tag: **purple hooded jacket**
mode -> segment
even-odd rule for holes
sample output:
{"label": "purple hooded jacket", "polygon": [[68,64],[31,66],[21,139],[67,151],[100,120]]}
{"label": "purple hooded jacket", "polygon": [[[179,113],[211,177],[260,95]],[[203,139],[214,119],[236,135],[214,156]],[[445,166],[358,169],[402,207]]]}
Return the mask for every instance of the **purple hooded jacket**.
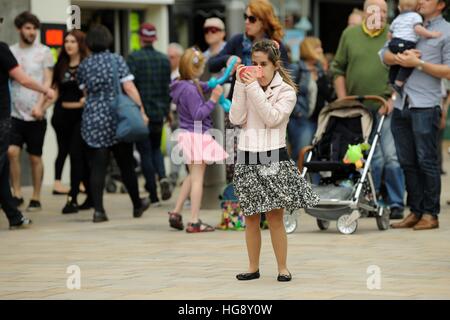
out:
{"label": "purple hooded jacket", "polygon": [[[174,103],[176,104],[179,117],[180,128],[194,133],[194,122],[202,122],[202,133],[203,133],[210,129],[213,125],[211,115],[210,115],[216,105],[209,99],[206,103],[194,82],[189,80],[174,80],[170,87],[170,94]],[[205,94],[211,91],[206,82],[199,82]]]}

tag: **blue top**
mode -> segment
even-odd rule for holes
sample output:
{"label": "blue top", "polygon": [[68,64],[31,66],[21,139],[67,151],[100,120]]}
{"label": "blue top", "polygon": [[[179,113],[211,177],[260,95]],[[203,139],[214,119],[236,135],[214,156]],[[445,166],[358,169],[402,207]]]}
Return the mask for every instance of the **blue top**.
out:
{"label": "blue top", "polygon": [[[441,91],[441,80],[417,69],[415,69],[404,86],[404,92],[403,99],[396,99],[395,104],[395,108],[402,109],[405,104],[406,97],[409,97],[410,108],[429,108],[441,105],[442,94]],[[432,64],[444,64],[450,66],[450,24],[441,16],[437,17],[424,23],[425,28],[432,31],[438,31],[442,33],[442,37],[427,39],[421,38],[417,44],[416,48],[421,51],[421,59]],[[378,54],[383,62],[384,60],[384,54],[388,48],[388,41]]]}
{"label": "blue top", "polygon": [[115,112],[111,106],[116,97],[116,91],[114,83],[113,58],[117,61],[118,74],[121,82],[129,81],[135,78],[130,72],[126,63],[120,55],[107,51],[94,54],[82,62],[79,66],[77,75],[81,90],[86,89],[88,94],[82,117],[81,130],[82,137],[89,146],[93,148],[106,148],[118,143],[115,138],[117,125],[117,121]]}

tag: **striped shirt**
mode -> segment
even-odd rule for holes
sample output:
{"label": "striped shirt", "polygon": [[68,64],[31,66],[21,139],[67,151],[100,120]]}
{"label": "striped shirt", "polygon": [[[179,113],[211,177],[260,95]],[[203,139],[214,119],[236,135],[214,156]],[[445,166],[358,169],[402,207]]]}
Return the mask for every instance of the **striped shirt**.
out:
{"label": "striped shirt", "polygon": [[394,38],[398,38],[403,40],[410,41],[415,43],[421,38],[416,33],[414,29],[418,24],[423,24],[423,19],[421,15],[416,12],[412,11],[404,11],[393,21],[390,27],[390,31]]}

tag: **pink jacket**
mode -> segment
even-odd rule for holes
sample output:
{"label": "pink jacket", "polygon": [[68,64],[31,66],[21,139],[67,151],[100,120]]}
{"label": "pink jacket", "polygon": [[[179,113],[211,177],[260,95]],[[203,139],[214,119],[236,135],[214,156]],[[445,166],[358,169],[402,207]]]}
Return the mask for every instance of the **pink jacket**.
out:
{"label": "pink jacket", "polygon": [[236,81],[229,118],[234,125],[241,125],[242,129],[240,133],[238,149],[244,151],[259,152],[279,149],[286,146],[286,133],[289,117],[294,108],[297,98],[295,90],[291,86],[284,82],[278,71],[271,83],[264,93],[257,80],[249,85]]}

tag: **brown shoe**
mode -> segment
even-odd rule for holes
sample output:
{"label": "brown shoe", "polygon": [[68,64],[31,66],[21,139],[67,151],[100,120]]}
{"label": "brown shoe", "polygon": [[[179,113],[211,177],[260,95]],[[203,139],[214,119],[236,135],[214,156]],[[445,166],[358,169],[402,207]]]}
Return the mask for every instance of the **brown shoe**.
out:
{"label": "brown shoe", "polygon": [[431,214],[425,214],[421,217],[423,218],[414,226],[414,231],[425,230],[435,229],[439,228],[439,222],[437,218],[432,216]]}
{"label": "brown shoe", "polygon": [[395,229],[408,228],[412,228],[418,223],[420,219],[413,213],[410,213],[405,219],[398,223],[391,224],[391,228]]}

